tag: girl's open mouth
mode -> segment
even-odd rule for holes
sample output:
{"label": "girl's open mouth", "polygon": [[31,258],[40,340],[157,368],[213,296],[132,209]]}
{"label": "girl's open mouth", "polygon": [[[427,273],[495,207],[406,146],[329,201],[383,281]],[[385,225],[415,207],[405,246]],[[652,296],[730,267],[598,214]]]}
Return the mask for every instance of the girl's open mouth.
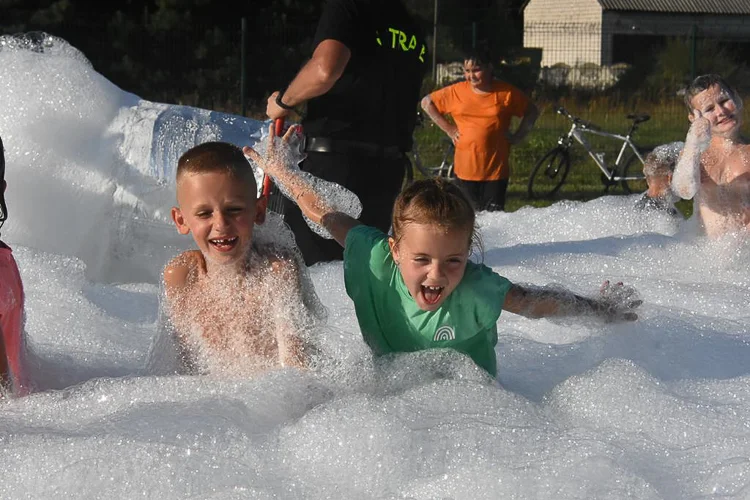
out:
{"label": "girl's open mouth", "polygon": [[421,286],[421,291],[425,301],[427,304],[431,305],[435,304],[439,301],[443,291],[445,287],[429,286]]}
{"label": "girl's open mouth", "polygon": [[233,238],[215,239],[209,240],[209,243],[220,252],[227,252],[233,249],[236,245],[238,241],[238,237],[231,237]]}

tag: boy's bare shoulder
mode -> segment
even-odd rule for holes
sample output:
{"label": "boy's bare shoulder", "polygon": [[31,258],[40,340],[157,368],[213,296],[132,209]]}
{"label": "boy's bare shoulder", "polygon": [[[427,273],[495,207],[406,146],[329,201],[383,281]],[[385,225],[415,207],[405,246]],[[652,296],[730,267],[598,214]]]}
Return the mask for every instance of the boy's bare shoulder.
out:
{"label": "boy's bare shoulder", "polygon": [[206,270],[205,258],[199,250],[190,250],[182,253],[172,259],[166,266],[163,274],[165,285],[169,291],[181,290],[193,284],[201,274],[205,274]]}

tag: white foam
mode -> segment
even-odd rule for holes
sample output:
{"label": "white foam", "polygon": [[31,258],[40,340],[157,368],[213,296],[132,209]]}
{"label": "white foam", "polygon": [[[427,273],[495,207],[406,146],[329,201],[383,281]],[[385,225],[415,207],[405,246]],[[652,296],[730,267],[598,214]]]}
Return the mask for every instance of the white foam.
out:
{"label": "white foam", "polygon": [[[38,361],[34,372],[43,388],[62,388],[0,403],[0,497],[5,498],[555,498],[747,498],[750,481],[750,362],[750,288],[748,244],[739,238],[697,239],[669,219],[631,211],[633,198],[606,197],[587,203],[565,202],[546,208],[480,215],[486,251],[484,262],[512,280],[539,284],[557,283],[579,293],[594,294],[605,278],[634,284],[644,301],[638,323],[605,324],[591,320],[535,321],[504,313],[499,322],[498,358],[500,389],[464,357],[447,352],[403,354],[373,362],[358,332],[353,307],[345,294],[341,264],[314,265],[310,274],[329,311],[329,328],[320,345],[328,359],[317,372],[274,371],[253,379],[140,376],[155,329],[158,289],[155,277],[168,257],[191,244],[189,237],[178,238],[165,219],[172,202],[171,173],[181,149],[207,137],[243,142],[258,122],[194,109],[144,102],[112,86],[69,49],[38,53],[21,53],[0,49],[0,132],[8,150],[9,214],[2,238],[13,246],[27,288],[27,328]],[[167,116],[178,117],[179,126],[167,126]]]}

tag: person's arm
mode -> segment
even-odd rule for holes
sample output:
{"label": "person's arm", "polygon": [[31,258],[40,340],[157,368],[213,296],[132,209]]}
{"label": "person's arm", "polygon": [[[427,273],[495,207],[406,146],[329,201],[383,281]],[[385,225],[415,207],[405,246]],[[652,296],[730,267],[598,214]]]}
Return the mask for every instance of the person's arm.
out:
{"label": "person's arm", "polygon": [[10,390],[10,377],[9,368],[2,327],[0,324],[0,387],[0,398],[1,400],[6,391]]}
{"label": "person's arm", "polygon": [[577,295],[567,290],[525,286],[514,284],[506,295],[503,309],[510,312],[531,318],[592,315],[600,317],[608,321],[633,321],[637,319],[637,314],[632,310],[641,305],[642,301],[637,297],[637,293],[633,287],[627,287],[620,283],[613,285],[608,281],[602,285],[600,298],[594,299]]}
{"label": "person's arm", "polygon": [[307,218],[326,229],[339,244],[344,247],[349,230],[361,224],[358,220],[340,211],[333,209],[318,185],[325,181],[308,178],[292,164],[289,143],[292,136],[297,133],[297,127],[291,127],[283,137],[281,141],[275,141],[274,127],[271,125],[265,157],[260,156],[253,148],[244,147],[243,152],[277,183],[300,208]]}
{"label": "person's arm", "polygon": [[692,123],[686,137],[686,141],[672,177],[672,190],[682,199],[692,199],[698,191],[700,184],[700,171],[701,155],[709,147],[711,138],[710,129],[710,123],[704,118],[699,110],[695,109],[691,115]]}
{"label": "person's arm", "polygon": [[274,316],[274,332],[277,341],[280,365],[285,367],[308,368],[310,355],[315,348],[300,336],[305,326],[301,279],[299,266],[292,255],[283,254],[274,257],[271,266],[273,275],[282,283],[288,284],[290,293],[278,294],[274,306],[276,310]]}
{"label": "person's arm", "polygon": [[429,94],[421,99],[421,106],[427,115],[451,140],[455,145],[460,138],[460,133],[456,125],[447,120],[439,111],[433,102]]}
{"label": "person's arm", "polygon": [[184,299],[187,288],[191,286],[201,272],[205,273],[205,261],[198,251],[188,251],[172,259],[164,269],[163,278],[164,290],[163,294],[164,304],[160,304],[161,311],[164,315],[160,319],[158,330],[162,338],[159,341],[159,348],[165,351],[174,351],[157,353],[158,357],[169,360],[168,365],[177,365],[168,367],[157,367],[162,370],[166,368],[173,369],[179,374],[198,374],[198,368],[195,356],[186,342],[185,336],[177,327],[179,320],[176,315],[180,314],[182,309],[190,306]]}
{"label": "person's arm", "polygon": [[539,111],[535,104],[529,101],[527,108],[519,125],[515,132],[511,134],[509,134],[508,139],[511,145],[519,144],[528,134],[530,132],[539,116]]}
{"label": "person's arm", "polygon": [[[310,99],[327,93],[343,74],[351,56],[351,51],[347,46],[337,40],[327,39],[317,45],[310,60],[305,64],[283,93],[281,101],[287,107],[295,107]],[[280,91],[276,91],[268,98],[267,107],[267,116],[272,119],[281,118],[290,114],[291,110],[279,106],[276,101]]]}

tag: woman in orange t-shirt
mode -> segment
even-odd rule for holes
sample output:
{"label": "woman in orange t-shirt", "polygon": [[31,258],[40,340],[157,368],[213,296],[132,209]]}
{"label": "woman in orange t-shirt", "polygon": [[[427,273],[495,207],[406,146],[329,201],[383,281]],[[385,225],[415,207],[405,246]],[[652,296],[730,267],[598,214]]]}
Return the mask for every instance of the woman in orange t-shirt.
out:
{"label": "woman in orange t-shirt", "polygon": [[[421,102],[422,107],[428,115],[450,138],[455,145],[454,172],[460,185],[470,196],[478,210],[504,210],[505,199],[510,171],[508,160],[511,145],[517,144],[528,134],[538,116],[537,108],[522,91],[508,83],[493,79],[492,66],[488,59],[477,55],[470,55],[464,61],[464,73],[466,80],[440,89],[424,97]],[[523,117],[515,132],[509,133],[512,116]],[[456,124],[449,122],[444,115],[450,115]]]}

